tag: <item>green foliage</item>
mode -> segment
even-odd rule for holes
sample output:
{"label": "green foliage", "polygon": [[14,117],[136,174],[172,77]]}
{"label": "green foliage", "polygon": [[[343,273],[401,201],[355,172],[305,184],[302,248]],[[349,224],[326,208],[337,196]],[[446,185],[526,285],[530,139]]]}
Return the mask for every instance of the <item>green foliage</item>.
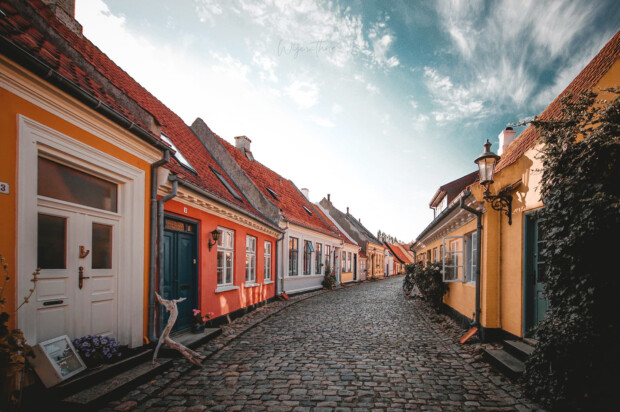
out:
{"label": "green foliage", "polygon": [[336,277],[334,273],[332,271],[331,267],[329,263],[326,263],[325,269],[325,273],[324,278],[322,282],[322,286],[327,289],[334,289],[336,284]]}
{"label": "green foliage", "polygon": [[425,266],[418,264],[407,265],[406,269],[407,273],[412,272],[414,281],[415,284],[426,301],[438,312],[441,308],[443,297],[449,289],[448,285],[442,281],[441,264],[438,262],[428,262]]}
{"label": "green foliage", "polygon": [[407,264],[405,267],[405,276],[403,279],[403,290],[406,295],[410,295],[412,292],[415,286],[414,274],[415,270],[415,264]]}
{"label": "green foliage", "polygon": [[617,297],[620,290],[620,280],[617,263],[614,257],[618,247],[617,237],[620,230],[620,170],[618,162],[620,155],[620,97],[605,103],[595,101],[595,94],[587,93],[574,100],[564,99],[563,118],[550,121],[536,120],[532,122],[541,132],[543,170],[541,194],[545,206],[540,212],[540,224],[546,243],[543,258],[546,263],[546,292],[550,305],[550,310],[537,329],[538,344],[526,365],[524,383],[528,394],[552,410],[605,410],[617,388],[617,372],[620,367],[618,351],[619,334]]}

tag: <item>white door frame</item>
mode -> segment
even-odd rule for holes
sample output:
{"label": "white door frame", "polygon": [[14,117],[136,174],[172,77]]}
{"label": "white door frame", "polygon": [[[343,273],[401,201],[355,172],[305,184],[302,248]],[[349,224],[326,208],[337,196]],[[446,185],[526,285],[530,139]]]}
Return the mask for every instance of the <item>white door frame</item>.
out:
{"label": "white door frame", "polygon": [[[118,309],[116,323],[120,342],[134,347],[142,345],[143,325],[145,225],[145,175],[144,171],[26,117],[19,115],[17,120],[19,145],[17,187],[17,257],[16,280],[17,284],[15,300],[18,304],[29,292],[31,275],[36,270],[37,258],[37,156],[41,153],[79,170],[101,177],[118,184],[118,213],[121,217],[119,225],[119,270],[117,288]],[[36,334],[36,323],[28,321],[36,316],[35,305],[25,304],[17,314],[17,326],[23,331],[28,342],[33,344],[38,342]]]}

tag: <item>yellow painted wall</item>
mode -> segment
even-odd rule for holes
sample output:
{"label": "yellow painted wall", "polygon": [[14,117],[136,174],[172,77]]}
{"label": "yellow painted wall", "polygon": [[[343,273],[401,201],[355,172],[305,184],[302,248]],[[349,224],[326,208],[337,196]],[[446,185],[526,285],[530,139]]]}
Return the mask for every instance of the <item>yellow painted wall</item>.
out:
{"label": "yellow painted wall", "polygon": [[341,282],[344,283],[353,281],[353,272],[341,272]]}
{"label": "yellow painted wall", "polygon": [[[10,314],[14,310],[16,300],[21,301],[23,297],[15,297],[16,277],[16,236],[17,232],[16,225],[17,185],[16,176],[17,170],[18,118],[20,114],[49,127],[74,139],[84,143],[138,168],[145,172],[145,183],[144,226],[145,230],[144,237],[145,241],[144,250],[144,283],[148,285],[149,221],[150,163],[126,152],[110,143],[95,136],[0,87],[0,140],[2,149],[0,153],[0,181],[8,183],[10,187],[10,195],[0,194],[0,214],[3,218],[0,240],[0,252],[6,257],[10,278],[5,295],[8,299],[6,309]],[[147,303],[147,288],[144,290],[144,318],[143,327],[146,334],[148,308]],[[15,317],[11,316],[9,328],[15,327]],[[99,120],[100,116],[92,112]]]}

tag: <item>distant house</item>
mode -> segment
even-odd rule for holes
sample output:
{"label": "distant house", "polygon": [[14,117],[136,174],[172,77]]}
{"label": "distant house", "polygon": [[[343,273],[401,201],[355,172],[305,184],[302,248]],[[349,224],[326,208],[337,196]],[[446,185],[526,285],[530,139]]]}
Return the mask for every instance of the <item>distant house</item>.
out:
{"label": "distant house", "polygon": [[349,212],[348,207],[346,214],[335,208],[331,201],[330,195],[328,193],[327,198],[323,198],[319,203],[350,237],[351,236],[362,249],[367,259],[366,278],[380,278],[385,276],[385,263],[384,246],[382,242],[363,226],[360,219],[355,219]]}
{"label": "distant house", "polygon": [[[436,208],[434,219],[417,237],[411,248],[416,256],[416,261],[440,261],[444,279],[450,286],[443,300],[449,311],[468,325],[471,318],[478,321],[484,339],[526,337],[535,333],[535,328],[544,317],[549,305],[544,295],[544,233],[540,232],[536,211],[544,206],[540,200],[540,184],[542,164],[538,155],[541,146],[538,131],[530,125],[515,139],[515,131],[508,127],[500,133],[498,154],[502,157],[495,168],[491,190],[492,194],[503,193],[511,198],[511,209],[494,210],[490,203],[484,199],[483,188],[476,181],[474,172],[441,187],[431,201],[431,206]],[[607,98],[605,89],[620,86],[620,32],[618,32],[568,86],[540,115],[541,119],[552,119],[562,114],[561,97],[589,90],[599,93],[599,97]],[[476,223],[480,215],[480,228]]]}
{"label": "distant house", "polygon": [[360,280],[359,269],[359,253],[361,248],[353,238],[345,232],[343,228],[329,215],[325,209],[317,203],[315,205],[323,217],[333,225],[343,242],[343,246],[341,252],[341,262],[338,283],[343,283],[356,282]]}
{"label": "distant house", "polygon": [[413,257],[407,254],[407,252],[403,249],[401,245],[388,243],[386,241],[385,246],[389,249],[393,256],[393,274],[403,274],[405,269],[405,265],[413,263]]}

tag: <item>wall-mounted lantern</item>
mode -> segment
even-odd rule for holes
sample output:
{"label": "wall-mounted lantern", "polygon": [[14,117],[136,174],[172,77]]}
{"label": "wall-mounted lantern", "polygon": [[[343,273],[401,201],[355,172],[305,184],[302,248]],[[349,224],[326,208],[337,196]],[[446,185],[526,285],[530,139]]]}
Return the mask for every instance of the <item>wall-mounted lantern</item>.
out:
{"label": "wall-mounted lantern", "polygon": [[509,226],[512,222],[512,196],[504,191],[500,191],[497,195],[491,195],[489,188],[493,182],[493,178],[496,165],[501,157],[490,151],[491,144],[488,139],[484,145],[484,151],[475,161],[479,168],[479,183],[484,187],[483,198],[490,203],[493,209],[499,211],[503,211],[508,218]]}
{"label": "wall-mounted lantern", "polygon": [[218,241],[221,234],[221,231],[216,229],[210,233],[212,240],[209,240],[208,246],[209,248],[210,251],[212,247],[217,244]]}

